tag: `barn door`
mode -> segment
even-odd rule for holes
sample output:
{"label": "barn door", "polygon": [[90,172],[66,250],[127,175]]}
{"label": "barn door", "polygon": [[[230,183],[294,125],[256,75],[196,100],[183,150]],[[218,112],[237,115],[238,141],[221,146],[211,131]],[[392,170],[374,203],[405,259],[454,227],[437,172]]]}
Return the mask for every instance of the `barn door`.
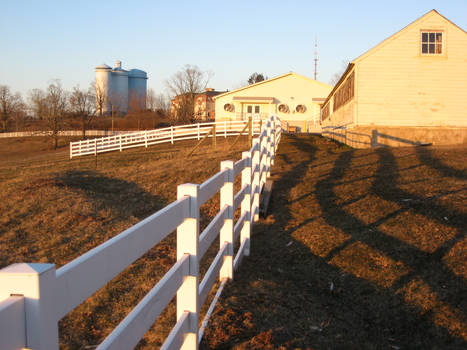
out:
{"label": "barn door", "polygon": [[247,106],[246,104],[246,119],[249,119],[247,118],[252,117],[252,119],[260,119],[261,113],[261,106],[259,105],[248,104]]}

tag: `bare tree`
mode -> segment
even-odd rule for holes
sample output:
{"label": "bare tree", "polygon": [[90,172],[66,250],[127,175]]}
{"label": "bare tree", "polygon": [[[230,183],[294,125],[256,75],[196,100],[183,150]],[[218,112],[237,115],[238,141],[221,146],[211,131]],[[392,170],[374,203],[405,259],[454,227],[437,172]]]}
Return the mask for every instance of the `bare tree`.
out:
{"label": "bare tree", "polygon": [[339,80],[346,70],[348,66],[349,62],[348,60],[342,60],[340,69],[332,76],[329,82],[332,86],[336,85]]}
{"label": "bare tree", "polygon": [[29,108],[32,113],[34,117],[40,120],[45,120],[47,112],[46,93],[41,89],[36,88],[28,92],[28,102]]}
{"label": "bare tree", "polygon": [[96,99],[93,93],[93,89],[84,90],[80,90],[79,86],[75,86],[69,98],[70,111],[71,111],[73,117],[79,119],[81,124],[82,134],[82,138],[85,139],[86,131],[90,126],[94,118],[96,109]]}
{"label": "bare tree", "polygon": [[160,93],[156,95],[155,104],[155,110],[158,111],[159,111],[165,114],[169,112],[170,108],[170,101],[167,95],[162,93]]}
{"label": "bare tree", "polygon": [[96,111],[99,116],[103,116],[103,114],[105,107],[107,103],[108,97],[106,93],[106,86],[104,86],[102,82],[98,84],[95,80],[91,84],[92,89],[94,89],[95,102],[96,106]]}
{"label": "bare tree", "polygon": [[146,105],[147,109],[154,112],[155,111],[160,111],[164,113],[168,112],[170,108],[170,104],[169,99],[167,95],[163,93],[160,93],[156,94],[154,90],[150,88],[147,93]]}
{"label": "bare tree", "polygon": [[146,104],[146,97],[136,92],[137,91],[132,91],[131,95],[129,97],[128,106],[129,112],[137,114],[142,112],[145,110]]}
{"label": "bare tree", "polygon": [[146,105],[147,109],[151,111],[155,111],[156,107],[156,96],[155,91],[151,88],[149,88],[147,92],[146,101]]}
{"label": "bare tree", "polygon": [[171,107],[171,112],[174,123],[189,123],[195,120],[194,114],[195,100],[196,94],[201,93],[206,87],[212,74],[200,70],[197,66],[185,65],[183,69],[174,74],[166,83],[167,87],[172,98]]}
{"label": "bare tree", "polygon": [[[8,122],[9,120],[13,119],[17,120],[24,110],[24,104],[21,96],[18,92],[14,94],[10,90],[9,86],[4,85],[0,85],[0,119],[2,123],[2,127],[3,131],[6,131]],[[18,121],[17,124],[18,127]]]}
{"label": "bare tree", "polygon": [[257,83],[268,79],[268,77],[262,73],[258,73],[256,72],[252,74],[251,74],[248,80],[248,83],[249,85]]}
{"label": "bare tree", "polygon": [[66,93],[63,89],[59,80],[53,80],[49,85],[45,97],[45,109],[46,107],[45,120],[46,120],[48,129],[51,131],[51,135],[54,141],[54,146],[55,150],[58,146],[58,142],[59,132],[62,130],[66,112],[67,102],[67,97]]}
{"label": "bare tree", "polygon": [[110,105],[111,109],[111,118],[112,124],[111,128],[112,134],[114,131],[114,122],[115,116],[119,117],[121,113],[122,107],[124,101],[124,97],[121,94],[114,91],[110,91],[112,92],[107,96],[107,100]]}
{"label": "bare tree", "polygon": [[107,98],[111,108],[111,114],[114,115],[119,116],[121,115],[124,101],[124,97],[119,93],[112,90]]}

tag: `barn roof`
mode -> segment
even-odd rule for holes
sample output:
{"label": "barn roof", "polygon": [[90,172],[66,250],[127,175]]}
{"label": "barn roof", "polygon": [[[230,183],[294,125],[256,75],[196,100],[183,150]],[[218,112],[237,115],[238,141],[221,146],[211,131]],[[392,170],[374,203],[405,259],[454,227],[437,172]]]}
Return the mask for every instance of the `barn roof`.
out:
{"label": "barn roof", "polygon": [[349,63],[345,71],[342,75],[339,80],[335,85],[333,89],[328,96],[323,104],[323,106],[327,104],[329,100],[340,85],[342,83],[353,68],[355,64],[361,61],[384,46],[392,40],[393,40],[407,31],[415,25],[430,16],[435,15],[439,16],[450,23],[457,28],[463,32],[467,34],[467,32],[445,17],[435,10],[433,9],[409,24],[394,34],[385,39],[375,46],[365,52],[361,55],[356,58]]}
{"label": "barn roof", "polygon": [[272,81],[281,79],[290,76],[296,76],[315,83],[328,87],[330,86],[326,84],[321,82],[307,77],[293,72],[288,72],[290,73],[283,74],[263,81],[253,84],[246,86],[230,91],[227,92],[220,95],[215,96],[214,99],[216,99],[227,95],[236,93],[240,91],[248,89],[264,84],[268,83]]}

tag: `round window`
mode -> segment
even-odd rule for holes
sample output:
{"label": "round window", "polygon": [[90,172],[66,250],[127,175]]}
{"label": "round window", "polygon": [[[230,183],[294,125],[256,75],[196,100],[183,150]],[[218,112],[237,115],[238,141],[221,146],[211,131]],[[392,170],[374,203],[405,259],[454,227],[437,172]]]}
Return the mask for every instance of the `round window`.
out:
{"label": "round window", "polygon": [[224,110],[228,112],[233,112],[234,110],[234,105],[229,103],[228,103],[224,105]]}
{"label": "round window", "polygon": [[288,111],[288,106],[285,104],[280,104],[278,107],[278,111],[282,113],[287,113]]}
{"label": "round window", "polygon": [[305,105],[300,104],[295,107],[295,111],[298,113],[303,113],[307,110],[306,109]]}

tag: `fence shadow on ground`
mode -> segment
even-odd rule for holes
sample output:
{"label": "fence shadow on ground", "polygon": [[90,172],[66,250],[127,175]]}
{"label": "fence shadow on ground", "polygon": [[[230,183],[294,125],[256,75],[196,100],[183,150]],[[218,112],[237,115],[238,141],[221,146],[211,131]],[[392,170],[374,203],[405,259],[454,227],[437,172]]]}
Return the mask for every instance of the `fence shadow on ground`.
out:
{"label": "fence shadow on ground", "polygon": [[433,152],[429,148],[421,147],[417,147],[416,149],[420,162],[428,166],[429,166],[443,174],[445,176],[449,177],[453,177],[464,180],[467,180],[467,172],[464,170],[451,167],[445,164],[439,159],[433,156]]}
{"label": "fence shadow on ground", "polygon": [[81,191],[85,193],[88,198],[94,201],[96,213],[107,208],[117,212],[117,217],[124,218],[133,216],[141,220],[168,204],[165,200],[146,191],[136,184],[131,182],[112,177],[105,176],[94,171],[82,170],[71,170],[57,176],[56,180],[58,186],[63,186],[75,191]]}
{"label": "fence shadow on ground", "polygon": [[[70,313],[59,322],[61,347],[71,349],[94,348],[93,344],[99,344],[109,332],[109,328],[115,327],[121,321],[155,284],[173,264],[176,259],[174,247],[174,236],[170,235],[167,239],[155,246],[132,264],[127,269]],[[135,183],[113,177],[109,177],[95,171],[85,170],[71,170],[56,176],[56,184],[72,191],[82,192],[88,199],[94,203],[94,216],[96,221],[106,220],[110,217],[113,221],[111,225],[118,227],[120,221],[126,225],[130,221],[139,222],[168,204],[166,200],[147,191]],[[89,245],[97,246],[112,237],[116,233],[100,232],[89,232],[73,239],[74,248],[80,251],[73,253],[79,255],[89,250]],[[154,342],[160,345],[171,326],[175,307],[171,305],[166,312],[171,317],[166,316],[161,318],[151,336]],[[147,345],[147,340],[143,339],[139,345]]]}
{"label": "fence shadow on ground", "polygon": [[[252,255],[225,293],[208,330],[204,347],[218,349],[236,346],[243,348],[315,347],[320,348],[430,348],[459,349],[467,346],[467,302],[464,297],[467,291],[466,277],[454,272],[445,260],[451,249],[465,239],[467,217],[463,212],[446,207],[437,199],[457,193],[466,189],[438,191],[434,196],[418,194],[400,187],[401,171],[414,170],[427,165],[444,175],[463,179],[463,172],[449,167],[434,157],[428,149],[416,150],[421,164],[401,169],[397,160],[408,155],[395,155],[390,148],[380,148],[366,155],[376,161],[368,163],[368,171],[358,165],[352,174],[353,163],[361,157],[356,151],[343,148],[334,152],[335,144],[318,138],[288,136],[282,143],[275,169],[275,182],[271,205],[271,215],[255,227],[252,243]],[[368,186],[360,192],[345,193],[360,180]],[[322,169],[318,174],[313,165],[316,160]],[[421,228],[412,230],[415,224],[423,223]]]}

